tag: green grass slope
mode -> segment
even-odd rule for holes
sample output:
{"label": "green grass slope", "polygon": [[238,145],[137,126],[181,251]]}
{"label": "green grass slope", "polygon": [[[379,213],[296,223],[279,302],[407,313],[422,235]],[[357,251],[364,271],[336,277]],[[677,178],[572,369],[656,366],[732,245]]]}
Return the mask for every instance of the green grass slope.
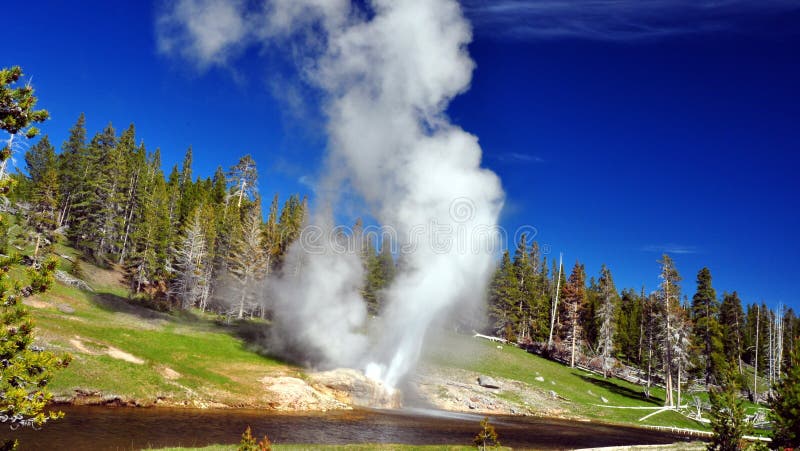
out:
{"label": "green grass slope", "polygon": [[[483,339],[451,336],[445,336],[427,348],[425,357],[428,362],[439,367],[464,369],[475,373],[520,381],[527,384],[533,389],[549,394],[554,391],[560,399],[564,400],[562,407],[572,416],[606,422],[648,426],[663,426],[705,430],[706,426],[674,411],[663,412],[652,416],[643,421],[638,421],[655,410],[639,409],[663,407],[665,394],[663,389],[652,387],[650,399],[644,398],[642,387],[619,379],[607,378],[542,358],[515,347],[506,345],[500,347],[495,343]],[[615,408],[613,407],[637,407],[637,409]]]}
{"label": "green grass slope", "polygon": [[[118,272],[99,268],[83,263],[84,278],[96,292],[88,292],[57,282],[49,292],[26,299],[35,322],[38,341],[53,350],[71,353],[74,358],[69,367],[58,373],[49,386],[58,397],[72,397],[78,391],[85,393],[99,392],[108,399],[114,397],[146,404],[159,402],[200,407],[219,403],[231,406],[261,406],[266,402],[259,378],[267,375],[299,373],[296,369],[252,351],[244,341],[236,337],[236,327],[217,324],[212,317],[190,312],[162,313],[148,309],[129,299]],[[59,254],[72,254],[71,250],[61,248]],[[69,267],[69,262],[62,258],[61,267]]]}

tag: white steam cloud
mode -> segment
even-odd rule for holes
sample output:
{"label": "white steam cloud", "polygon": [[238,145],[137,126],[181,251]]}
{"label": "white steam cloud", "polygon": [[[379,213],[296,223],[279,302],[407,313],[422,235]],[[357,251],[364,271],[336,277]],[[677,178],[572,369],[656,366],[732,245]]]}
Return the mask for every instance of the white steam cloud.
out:
{"label": "white steam cloud", "polygon": [[[388,301],[378,333],[370,338],[365,305],[360,294],[363,277],[362,265],[356,252],[341,252],[330,232],[333,222],[329,208],[315,213],[310,221],[320,235],[307,234],[290,250],[284,274],[271,282],[279,322],[293,343],[318,354],[325,364],[360,367],[389,386],[396,386],[416,363],[426,332],[434,319],[458,306],[473,306],[482,301],[495,258],[491,246],[504,195],[495,174],[480,167],[481,153],[477,138],[449,122],[444,112],[452,98],[468,89],[474,65],[465,48],[471,39],[471,28],[455,0],[373,0],[367,12],[344,0],[273,0],[256,10],[246,10],[235,4],[219,9],[219,2],[208,0],[181,0],[166,12],[170,26],[158,28],[162,50],[194,58],[200,68],[229,61],[225,52],[246,43],[289,46],[305,80],[323,92],[329,142],[325,192],[334,192],[345,183],[359,194],[380,224],[394,228],[400,247],[414,250],[403,254],[401,268],[386,294]],[[216,23],[204,31],[192,13],[206,6],[217,8],[217,15],[236,25],[236,42],[218,35]],[[338,199],[321,199],[322,203],[333,203]]]}

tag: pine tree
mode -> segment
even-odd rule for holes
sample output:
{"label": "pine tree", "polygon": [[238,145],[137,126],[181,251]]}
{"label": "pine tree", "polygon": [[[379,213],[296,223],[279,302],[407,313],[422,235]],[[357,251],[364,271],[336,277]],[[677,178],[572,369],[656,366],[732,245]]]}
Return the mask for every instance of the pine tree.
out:
{"label": "pine tree", "polygon": [[506,250],[503,255],[500,265],[496,271],[490,285],[490,300],[489,305],[491,324],[494,333],[499,335],[505,333],[505,338],[511,341],[515,341],[517,337],[513,337],[514,326],[512,313],[515,301],[518,297],[518,284],[512,261],[509,252]]}
{"label": "pine tree", "polygon": [[256,164],[252,157],[248,154],[240,158],[239,162],[229,170],[228,177],[228,184],[231,188],[233,197],[235,198],[237,207],[241,207],[243,199],[254,196],[257,192],[257,181],[258,177],[257,173]]}
{"label": "pine tree", "polygon": [[[71,356],[57,356],[34,345],[33,325],[23,301],[19,283],[12,283],[8,274],[12,264],[19,263],[19,256],[1,256],[0,261],[0,360],[0,415],[10,420],[13,426],[40,426],[47,421],[63,417],[63,412],[43,411],[52,397],[47,386],[57,368],[67,366]],[[6,146],[0,153],[0,159],[3,169],[11,153],[14,136],[21,131],[28,138],[34,137],[39,131],[29,124],[43,121],[49,116],[45,110],[33,110],[37,100],[30,85],[20,88],[11,88],[10,85],[18,81],[22,74],[20,67],[0,70],[0,128],[11,135]],[[39,269],[30,268],[31,283],[29,290],[34,293],[41,293],[47,290],[52,283],[57,262],[53,257],[44,261]],[[0,174],[0,194],[5,195],[9,192],[11,183]],[[16,441],[8,441],[1,446],[5,449],[11,449],[16,445]],[[0,215],[0,222],[5,223],[6,218]]]}
{"label": "pine tree", "polygon": [[39,133],[34,124],[43,122],[49,118],[49,113],[45,110],[34,110],[37,101],[30,83],[20,87],[12,87],[23,75],[22,69],[18,66],[0,69],[0,128],[9,134],[6,144],[0,151],[0,180],[5,179],[7,162],[13,150],[15,137],[20,133],[29,139],[34,137]]}
{"label": "pine tree", "polygon": [[660,262],[662,268],[660,276],[662,282],[658,291],[659,333],[659,339],[662,344],[661,348],[663,368],[665,376],[666,395],[665,406],[674,406],[673,391],[673,380],[674,348],[678,335],[675,330],[678,312],[680,308],[680,288],[679,283],[681,279],[672,259],[665,253]]}
{"label": "pine tree", "polygon": [[643,288],[641,293],[643,298],[642,331],[642,349],[643,359],[647,364],[647,380],[645,388],[645,394],[649,399],[649,391],[652,381],[653,368],[657,363],[656,346],[658,342],[658,332],[660,316],[659,302],[656,293],[645,297]]}
{"label": "pine tree", "polygon": [[643,328],[643,323],[642,319],[643,313],[643,296],[639,296],[633,289],[624,289],[620,298],[620,303],[616,318],[616,335],[614,339],[617,344],[617,355],[629,362],[641,366],[642,362],[641,356]]}
{"label": "pine tree", "polygon": [[263,249],[262,238],[262,221],[260,205],[258,198],[253,205],[246,209],[238,232],[233,239],[231,251],[229,255],[229,272],[236,281],[238,294],[236,299],[237,311],[237,318],[243,319],[245,308],[248,302],[252,302],[257,291],[256,282],[262,279],[266,271],[266,257]]}
{"label": "pine tree", "polygon": [[720,307],[720,320],[722,331],[724,353],[728,361],[736,362],[739,374],[743,374],[742,357],[744,346],[744,341],[745,319],[741,301],[738,297],[738,295],[735,291],[731,294],[723,293],[723,301]]}
{"label": "pine tree", "polygon": [[770,418],[773,424],[772,446],[778,449],[782,448],[800,448],[800,340],[796,340],[792,352],[785,376],[774,386],[774,396],[770,398]]}
{"label": "pine tree", "polygon": [[75,195],[80,188],[83,178],[83,170],[85,166],[87,148],[86,139],[85,116],[82,112],[76,123],[70,130],[70,134],[68,140],[62,145],[62,152],[58,155],[59,175],[59,183],[62,195],[61,200],[59,222],[59,227],[69,222],[71,210]]}
{"label": "pine tree", "polygon": [[58,215],[59,193],[57,163],[55,151],[46,135],[28,150],[25,155],[26,168],[30,179],[30,192],[29,197],[32,204],[33,225],[38,233],[44,233],[47,237],[53,239],[49,235],[57,227]]}
{"label": "pine tree", "polygon": [[535,275],[533,271],[533,267],[530,261],[527,246],[527,238],[526,234],[522,234],[516,248],[513,263],[515,276],[518,286],[517,293],[517,297],[514,301],[514,305],[513,316],[516,330],[517,342],[531,342],[531,317],[538,316],[536,312],[532,312],[533,296],[535,284]]}
{"label": "pine tree", "polygon": [[721,388],[712,388],[709,393],[711,405],[710,414],[711,426],[714,434],[712,440],[707,446],[708,451],[736,451],[744,449],[745,445],[742,437],[749,432],[749,425],[745,419],[745,408],[743,400],[739,399],[739,388],[733,371],[723,370],[721,381]]}
{"label": "pine tree", "polygon": [[186,224],[184,232],[180,237],[176,248],[172,250],[175,276],[172,281],[171,292],[177,299],[181,308],[186,309],[193,306],[198,305],[204,309],[208,291],[206,287],[210,282],[208,278],[208,248],[204,226],[207,220],[204,216],[201,208],[197,208],[191,216],[191,220]]}
{"label": "pine tree", "polygon": [[614,343],[616,312],[616,306],[620,300],[614,284],[610,270],[604,264],[601,269],[601,275],[599,280],[600,294],[601,294],[600,307],[598,311],[598,322],[600,323],[599,334],[599,354],[602,356],[604,377],[606,377],[610,366],[614,348]]}
{"label": "pine tree", "polygon": [[87,148],[87,155],[80,183],[74,195],[72,207],[72,216],[68,236],[73,245],[100,264],[105,265],[113,235],[110,225],[115,218],[116,210],[113,201],[116,189],[114,185],[115,174],[109,167],[117,158],[111,158],[116,146],[116,136],[113,127],[110,123],[102,132],[95,135]]}
{"label": "pine tree", "polygon": [[[682,384],[685,380],[684,377],[687,371],[693,366],[692,359],[692,324],[685,309],[680,308],[675,311],[673,323],[672,340],[673,345],[672,350],[673,361],[671,366],[675,371],[676,377],[677,396],[676,405],[681,407],[681,396]],[[718,368],[722,368],[721,363]]]}
{"label": "pine tree", "polygon": [[582,331],[581,318],[586,301],[585,276],[584,266],[577,262],[574,266],[567,282],[564,286],[563,295],[563,314],[561,323],[564,330],[564,335],[570,346],[570,366],[574,368]]}
{"label": "pine tree", "polygon": [[694,320],[693,335],[693,347],[696,358],[695,365],[702,370],[701,374],[707,385],[716,383],[721,368],[724,363],[724,359],[721,329],[718,319],[719,307],[715,291],[711,284],[712,280],[709,268],[702,268],[697,274],[697,290],[692,299],[692,316]]}
{"label": "pine tree", "polygon": [[165,280],[167,272],[166,268],[167,256],[171,240],[171,232],[172,224],[169,223],[167,189],[163,173],[161,169],[160,153],[158,148],[150,158],[141,179],[141,183],[137,183],[136,196],[139,200],[135,205],[131,235],[131,252],[126,264],[127,279],[133,293],[139,293],[148,288],[154,289],[160,281]]}

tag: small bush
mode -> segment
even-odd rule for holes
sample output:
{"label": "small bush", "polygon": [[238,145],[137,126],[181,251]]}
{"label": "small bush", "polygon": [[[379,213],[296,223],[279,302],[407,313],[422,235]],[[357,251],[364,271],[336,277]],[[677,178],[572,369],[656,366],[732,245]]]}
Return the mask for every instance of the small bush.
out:
{"label": "small bush", "polygon": [[486,450],[487,444],[493,446],[500,446],[497,434],[494,427],[489,422],[489,418],[485,417],[480,423],[482,429],[475,437],[473,442],[480,450]]}
{"label": "small bush", "polygon": [[261,441],[256,442],[256,440],[253,436],[250,427],[248,426],[242,436],[238,449],[238,451],[271,451],[271,443],[268,437],[265,434]]}

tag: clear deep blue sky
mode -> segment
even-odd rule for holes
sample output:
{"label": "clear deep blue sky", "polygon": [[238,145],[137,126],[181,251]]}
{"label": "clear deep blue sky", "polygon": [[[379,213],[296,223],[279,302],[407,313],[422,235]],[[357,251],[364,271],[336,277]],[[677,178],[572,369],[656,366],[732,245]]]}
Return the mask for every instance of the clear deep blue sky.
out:
{"label": "clear deep blue sky", "polygon": [[[470,91],[455,100],[448,111],[454,122],[480,137],[486,166],[500,174],[508,197],[501,223],[510,230],[528,223],[538,230],[537,240],[551,249],[551,258],[564,251],[567,269],[579,258],[594,276],[604,262],[612,269],[618,287],[656,288],[659,256],[671,252],[684,279],[684,293],[692,297],[696,272],[705,265],[711,269],[718,293],[737,290],[745,302],[783,303],[800,309],[797,262],[800,251],[797,173],[800,147],[800,9],[786,1],[723,0],[715,10],[692,7],[693,2],[611,2],[548,2],[501,0],[491,3],[468,1],[465,8],[476,29],[470,52],[478,65]],[[42,105],[53,117],[41,128],[59,146],[81,111],[86,113],[90,134],[111,121],[119,131],[133,121],[149,150],[161,147],[165,170],[179,162],[189,144],[194,147],[195,175],[209,176],[218,164],[227,168],[248,152],[259,162],[261,192],[269,198],[274,192],[311,194],[307,181],[314,180],[326,142],[312,102],[301,117],[290,113],[270,93],[271,80],[288,73],[279,61],[249,51],[229,68],[199,72],[183,62],[157,54],[154,23],[159,3],[87,1],[78,6],[55,2],[18,2],[3,11],[25,19],[5,21],[7,41],[0,56],[0,66],[21,65],[32,78]]]}

